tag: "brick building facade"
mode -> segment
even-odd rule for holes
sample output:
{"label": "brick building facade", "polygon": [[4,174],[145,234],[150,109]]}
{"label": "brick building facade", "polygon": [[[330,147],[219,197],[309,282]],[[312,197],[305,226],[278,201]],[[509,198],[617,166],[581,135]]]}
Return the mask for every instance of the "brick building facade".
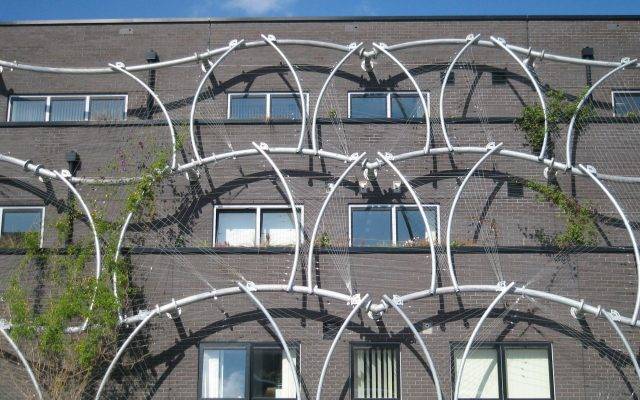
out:
{"label": "brick building facade", "polygon": [[[432,257],[436,259],[438,293],[400,304],[426,344],[437,368],[434,374],[411,330],[389,304],[380,316],[366,306],[356,314],[336,344],[322,390],[322,399],[376,398],[437,399],[433,376],[438,377],[444,398],[454,398],[456,362],[481,316],[500,290],[489,289],[500,282],[551,293],[632,317],[638,287],[633,248],[622,220],[604,193],[587,177],[548,169],[541,162],[494,153],[468,182],[452,219],[452,261],[461,291],[454,291],[446,254],[447,222],[456,191],[482,153],[468,149],[498,143],[510,151],[538,156],[514,120],[539,101],[531,81],[514,59],[497,47],[473,46],[462,55],[449,79],[444,100],[445,124],[455,152],[448,152],[439,117],[440,91],[446,70],[462,43],[417,47],[393,52],[416,80],[428,104],[427,118],[418,109],[414,86],[398,65],[378,51],[369,70],[357,51],[339,68],[318,108],[317,137],[320,149],[344,156],[344,161],[320,155],[270,152],[301,211],[302,241],[294,283],[299,289],[309,285],[350,296],[370,294],[372,305],[385,305],[382,296],[402,295],[430,289]],[[287,100],[296,99],[297,85],[286,63],[271,46],[238,47],[211,74],[195,107],[195,144],[201,158],[249,148],[255,153],[198,166],[198,175],[175,172],[159,184],[150,215],[133,221],[124,238],[123,253],[131,262],[130,283],[139,290],[122,312],[125,320],[180,299],[245,283],[286,285],[295,258],[291,237],[287,191],[267,159],[254,151],[253,142],[275,147],[297,147],[301,120]],[[126,66],[172,60],[224,46],[232,40],[256,41],[268,33],[278,39],[314,40],[344,45],[361,42],[364,53],[374,50],[372,43],[394,44],[435,38],[501,37],[509,44],[570,57],[617,62],[640,53],[639,18],[561,18],[488,17],[482,18],[388,18],[43,22],[0,24],[0,59],[34,65],[90,68],[121,62]],[[68,152],[74,150],[81,161],[76,177],[131,178],[147,167],[159,150],[171,151],[169,127],[157,102],[139,84],[123,74],[52,74],[5,67],[0,77],[0,135],[0,153],[52,170],[69,170]],[[208,298],[181,307],[181,315],[154,317],[131,345],[143,356],[128,354],[109,378],[103,398],[177,399],[232,398],[296,397],[275,329],[248,296],[241,294]],[[621,339],[604,317],[573,317],[568,306],[523,293],[507,295],[493,310],[474,343],[460,398],[551,398],[555,399],[636,398],[638,378]],[[574,159],[605,174],[637,176],[637,116],[634,90],[640,87],[638,72],[632,67],[604,82],[591,96],[592,113],[574,143]],[[302,398],[315,398],[324,360],[339,329],[353,307],[341,298],[293,291],[256,291],[295,355]],[[38,177],[15,164],[2,163],[0,205],[7,234],[13,211],[16,231],[34,212],[41,223],[43,249],[60,248],[53,226],[73,194],[58,180]],[[152,87],[167,109],[176,132],[178,166],[197,160],[188,132],[193,95],[209,64],[198,61],[133,73]],[[316,46],[281,45],[301,81],[308,117],[301,147],[312,149],[311,119],[324,82],[345,52]],[[563,91],[566,102],[575,102],[584,90],[613,68],[552,61],[544,56],[529,60],[550,105],[552,89]],[[387,152],[395,155],[424,149],[428,130],[435,152],[395,163],[426,208],[436,254],[431,252],[422,221],[408,188],[388,164],[369,170],[358,164],[345,178],[328,205],[318,231],[312,265],[307,266],[312,231],[324,199],[356,153],[366,152],[364,164],[379,161]],[[75,184],[90,209],[121,224],[130,185]],[[540,188],[552,188],[587,208],[596,229],[591,240],[559,246],[555,240],[573,224],[566,209],[541,195]],[[638,191],[633,183],[606,181],[636,229]],[[24,256],[20,249],[4,248],[0,255],[0,290],[5,290]],[[22,370],[0,377],[0,391],[14,399],[28,393],[29,379]],[[565,162],[567,120],[559,120],[549,139],[553,144],[543,159]],[[93,237],[86,217],[74,223],[73,242]],[[21,369],[14,352],[3,343],[2,371]],[[640,334],[626,323],[619,323],[636,353]],[[103,366],[83,395],[93,397],[107,365]],[[42,295],[35,292],[48,284],[33,277],[33,303]],[[115,349],[136,324],[124,324]],[[227,358],[233,377],[223,372],[224,354]]]}

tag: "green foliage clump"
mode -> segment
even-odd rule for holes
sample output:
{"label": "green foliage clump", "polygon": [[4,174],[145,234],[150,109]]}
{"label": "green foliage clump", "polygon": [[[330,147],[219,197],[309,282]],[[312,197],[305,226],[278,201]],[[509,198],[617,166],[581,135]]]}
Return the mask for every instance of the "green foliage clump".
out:
{"label": "green foliage clump", "polygon": [[[563,92],[559,90],[549,89],[546,94],[547,100],[547,121],[549,138],[559,133],[559,124],[568,123],[576,112],[579,102],[586,94],[589,88],[587,86],[578,97],[573,101],[568,100],[567,95]],[[544,112],[542,106],[536,103],[532,105],[528,105],[523,108],[522,113],[515,121],[518,128],[524,132],[524,136],[530,146],[536,151],[540,151],[544,141]],[[579,133],[580,130],[585,128],[587,118],[593,115],[593,109],[588,103],[580,109],[576,118],[575,130]],[[551,141],[547,144],[551,147]]]}
{"label": "green foliage clump", "polygon": [[556,206],[564,213],[566,220],[566,226],[564,231],[552,238],[547,238],[539,231],[537,236],[544,242],[563,248],[575,246],[595,245],[597,237],[597,228],[595,220],[595,211],[578,203],[577,200],[561,191],[558,187],[551,185],[539,183],[527,180],[525,184],[526,187],[538,193],[538,200],[550,202]]}

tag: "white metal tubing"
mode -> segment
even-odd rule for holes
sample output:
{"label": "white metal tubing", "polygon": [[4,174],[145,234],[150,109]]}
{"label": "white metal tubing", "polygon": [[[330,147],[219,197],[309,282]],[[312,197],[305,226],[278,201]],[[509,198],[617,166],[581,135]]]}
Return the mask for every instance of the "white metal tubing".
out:
{"label": "white metal tubing", "polygon": [[[134,213],[130,212],[127,216],[124,222],[120,232],[114,258],[116,262],[118,261],[121,253],[122,244],[131,219]],[[123,318],[120,301],[118,297],[117,280],[116,272],[114,271],[112,275],[112,281],[113,289],[112,287],[113,293],[115,298],[118,303],[118,317],[121,322]]]}
{"label": "white metal tubing", "polygon": [[301,116],[301,122],[300,135],[297,150],[300,151],[302,150],[304,138],[306,130],[307,113],[304,92],[300,81],[298,75],[293,66],[282,50],[277,45],[277,39],[272,35],[266,36],[262,33],[261,37],[276,51],[286,64],[293,76],[297,87],[300,102]]}
{"label": "white metal tubing", "polygon": [[211,65],[202,78],[196,90],[193,100],[191,108],[189,121],[190,135],[193,152],[198,162],[201,158],[196,144],[194,128],[194,121],[196,105],[200,94],[206,82],[216,67],[234,50],[244,42],[243,38],[242,40],[235,40],[231,41],[226,51]]}
{"label": "white metal tubing", "polygon": [[434,237],[428,220],[424,211],[422,203],[416,193],[412,186],[401,171],[392,163],[390,154],[388,157],[379,152],[378,154],[392,169],[401,180],[409,192],[418,208],[426,228],[429,242],[431,263],[431,279],[430,290],[435,293],[437,277],[437,256],[433,242]]}
{"label": "white metal tubing", "polygon": [[[556,62],[597,67],[617,67],[621,63],[617,61],[589,60],[573,57],[564,56],[509,44],[508,48],[517,53],[524,55]],[[39,73],[64,74],[106,74],[115,72],[110,68],[49,67],[26,64],[13,61],[0,60],[0,66],[10,69],[22,70]],[[143,64],[127,67],[128,71],[133,72],[158,69],[205,60],[222,53],[227,50],[228,46],[219,48],[176,59],[149,64]],[[434,45],[457,45],[464,44],[468,41],[463,38],[442,38],[406,42],[388,46],[389,51],[394,51],[423,46]],[[296,39],[279,39],[278,44],[283,45],[295,45],[324,48],[346,52],[350,50],[348,46],[320,41]],[[264,41],[247,42],[239,49],[249,49],[267,45]],[[477,45],[484,47],[496,47],[492,42],[480,40]],[[637,63],[634,68],[640,67]]]}
{"label": "white metal tubing", "polygon": [[[101,275],[101,254],[100,243],[95,225],[90,211],[79,192],[77,190],[64,176],[57,171],[53,171],[59,179],[63,182],[74,195],[81,206],[86,216],[93,234],[94,238],[95,255],[96,271],[95,275],[96,279],[96,287],[94,290],[94,295],[90,305],[89,310],[93,309],[95,297],[95,293],[97,290],[97,285]],[[85,330],[88,324],[89,319],[87,317],[80,328],[81,332]]]}
{"label": "white metal tubing", "polygon": [[636,356],[634,351],[625,335],[622,331],[618,325],[613,319],[609,312],[603,310],[602,314],[609,323],[611,325],[622,341],[624,346],[628,353],[637,376],[640,380],[640,367],[638,364]]}
{"label": "white metal tubing", "polygon": [[[579,58],[565,56],[549,53],[543,50],[539,51],[514,45],[507,44],[507,47],[514,52],[524,55],[556,62],[590,66],[597,67],[616,67],[620,65],[620,62],[616,61],[590,60]],[[431,39],[412,41],[388,46],[389,51],[394,51],[407,49],[417,47],[433,45],[455,45],[464,44],[468,41],[466,39],[448,38]],[[490,41],[481,40],[476,43],[478,46],[491,48],[496,47],[494,43]],[[633,67],[638,68],[640,65],[637,64]]]}
{"label": "white metal tubing", "polygon": [[272,159],[262,147],[254,142],[252,142],[253,147],[260,152],[269,163],[280,180],[282,184],[290,204],[294,222],[296,234],[294,257],[293,263],[287,287],[289,292],[293,286],[299,259],[300,244],[301,238],[300,222],[298,218],[298,214],[296,205],[288,184],[280,170]]}
{"label": "white metal tubing", "polygon": [[508,293],[512,290],[516,282],[512,282],[501,291],[492,302],[483,314],[474,329],[466,345],[460,365],[460,370],[456,372],[456,377],[454,395],[454,400],[458,400],[459,396],[459,388],[466,360],[472,345],[483,323],[500,300]]}
{"label": "white metal tubing", "polygon": [[318,149],[317,142],[317,118],[321,101],[328,86],[335,74],[347,59],[356,51],[361,47],[363,43],[361,41],[358,45],[354,43],[348,47],[352,48],[333,68],[327,78],[324,82],[322,87],[318,95],[314,109],[314,112],[312,118],[312,150],[316,151]]}
{"label": "white metal tubing", "polygon": [[154,317],[160,314],[159,307],[156,307],[156,309],[150,311],[135,328],[120,347],[116,354],[111,361],[100,384],[95,396],[95,400],[99,400],[99,399],[110,376],[116,364],[126,349],[133,339],[148,322]]}
{"label": "white metal tubing", "polygon": [[322,390],[327,369],[332,355],[344,331],[353,318],[357,312],[362,306],[369,298],[369,294],[365,294],[360,300],[353,308],[345,319],[338,331],[329,349],[325,358],[320,377],[316,393],[316,400],[321,400],[321,394]]}
{"label": "white metal tubing", "polygon": [[508,53],[518,64],[524,71],[529,78],[539,98],[543,112],[544,118],[544,136],[541,150],[539,155],[539,159],[543,159],[546,155],[546,151],[548,139],[548,123],[547,108],[543,93],[538,84],[537,80],[528,67],[524,63],[506,44],[503,39],[491,36],[491,41]]}
{"label": "white metal tubing", "polygon": [[168,112],[165,107],[163,103],[155,92],[145,83],[126,69],[125,70],[124,64],[120,65],[122,63],[118,63],[114,64],[109,64],[110,67],[118,71],[131,78],[145,89],[154,99],[161,109],[167,122],[170,132],[172,144],[172,160],[170,166],[171,170],[175,170],[176,166],[176,137],[174,127]]}
{"label": "white metal tubing", "polygon": [[607,79],[618,71],[619,71],[635,63],[638,59],[634,59],[620,65],[614,69],[611,70],[605,74],[589,88],[581,99],[574,112],[570,121],[567,132],[566,145],[566,161],[567,167],[573,166],[572,154],[573,146],[573,136],[576,120],[579,113],[586,101],[595,89]]}
{"label": "white metal tubing", "polygon": [[299,384],[297,370],[297,364],[293,362],[293,359],[290,352],[289,347],[282,334],[277,324],[263,304],[251,291],[251,290],[240,282],[237,282],[238,287],[247,294],[254,303],[262,312],[268,320],[271,325],[271,329],[273,330],[280,342],[282,347],[285,352],[288,361],[291,368],[296,390],[296,399],[301,400],[300,386]]}
{"label": "white metal tubing", "polygon": [[456,288],[459,287],[453,265],[451,247],[451,237],[453,217],[456,209],[457,203],[467,183],[475,172],[486,159],[502,147],[503,143],[501,143],[491,148],[487,147],[487,151],[474,165],[469,171],[460,185],[453,200],[448,217],[447,223],[446,242],[447,260],[450,277],[452,281],[452,285]]}
{"label": "white metal tubing", "polygon": [[[98,68],[55,67],[39,66],[0,60],[0,66],[10,69],[22,70],[39,73],[64,74],[107,74],[114,73],[113,69],[109,68]],[[163,68],[205,60],[222,53],[228,49],[228,46],[227,46],[181,58],[148,64],[135,65],[125,68],[131,72],[135,72]],[[295,45],[324,48],[329,49],[347,52],[349,47],[338,44],[313,40],[295,39],[278,39],[279,45]],[[266,42],[260,40],[258,41],[247,42],[239,49],[249,49],[257,47],[266,46]]]}
{"label": "white metal tubing", "polygon": [[423,352],[429,368],[431,371],[435,386],[438,400],[443,400],[443,397],[439,379],[435,364],[421,336],[413,324],[408,317],[403,311],[399,305],[392,299],[385,295],[381,296],[385,302],[393,307],[403,319],[405,323],[413,333],[414,337],[420,346]]}
{"label": "white metal tubing", "polygon": [[363,159],[366,154],[364,152],[356,157],[333,184],[328,194],[325,198],[316,218],[312,232],[308,254],[307,265],[307,285],[310,290],[313,286],[312,281],[312,273],[313,257],[317,232],[319,228],[320,222],[323,216],[327,206],[333,195],[349,172]]}
{"label": "white metal tubing", "polygon": [[430,150],[431,140],[430,114],[430,110],[427,104],[421,89],[417,82],[409,71],[399,59],[398,59],[387,49],[387,45],[383,43],[371,43],[375,48],[383,53],[392,60],[395,64],[399,66],[403,72],[410,81],[414,87],[414,88],[417,93],[423,108],[426,128],[426,138],[425,151]]}
{"label": "white metal tubing", "polygon": [[593,172],[586,168],[582,164],[578,164],[579,168],[594,181],[599,188],[603,191],[615,208],[623,222],[631,240],[633,248],[636,267],[637,278],[636,301],[632,318],[632,325],[634,325],[638,319],[638,315],[640,311],[640,253],[634,233],[624,211],[615,198],[606,187]]}
{"label": "white metal tubing", "polygon": [[439,100],[439,114],[442,131],[447,147],[450,151],[453,149],[449,139],[444,116],[444,95],[448,79],[450,74],[458,60],[467,49],[477,42],[481,35],[479,34],[475,35],[471,34],[467,38],[467,42],[457,53],[453,59],[450,63],[447,69],[444,77],[442,83]]}
{"label": "white metal tubing", "polygon": [[0,327],[0,331],[5,338],[13,349],[18,357],[25,368],[33,385],[39,400],[43,400],[43,396],[40,388],[36,378],[28,362],[19,348],[4,328]]}

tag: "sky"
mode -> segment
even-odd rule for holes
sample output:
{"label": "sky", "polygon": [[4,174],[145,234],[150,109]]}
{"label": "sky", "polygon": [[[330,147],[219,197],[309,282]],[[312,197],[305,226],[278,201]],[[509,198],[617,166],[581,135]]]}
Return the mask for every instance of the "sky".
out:
{"label": "sky", "polygon": [[450,15],[590,15],[596,14],[617,15],[640,15],[640,0],[473,0],[258,0],[74,0],[1,0],[0,5],[0,20],[7,21],[25,20],[126,18],[180,18],[237,17],[339,16],[427,16]]}

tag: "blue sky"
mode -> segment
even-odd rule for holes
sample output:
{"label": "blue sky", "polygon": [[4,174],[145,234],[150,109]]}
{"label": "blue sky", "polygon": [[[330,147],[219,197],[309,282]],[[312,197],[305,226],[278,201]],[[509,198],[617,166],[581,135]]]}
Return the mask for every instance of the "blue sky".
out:
{"label": "blue sky", "polygon": [[404,15],[505,15],[596,14],[640,14],[640,0],[536,0],[475,0],[323,0],[183,0],[179,1],[159,0],[150,1],[124,0],[3,0],[0,9],[0,20],[67,19],[124,18],[215,17],[241,17],[254,16],[258,17],[281,16],[355,16]]}

